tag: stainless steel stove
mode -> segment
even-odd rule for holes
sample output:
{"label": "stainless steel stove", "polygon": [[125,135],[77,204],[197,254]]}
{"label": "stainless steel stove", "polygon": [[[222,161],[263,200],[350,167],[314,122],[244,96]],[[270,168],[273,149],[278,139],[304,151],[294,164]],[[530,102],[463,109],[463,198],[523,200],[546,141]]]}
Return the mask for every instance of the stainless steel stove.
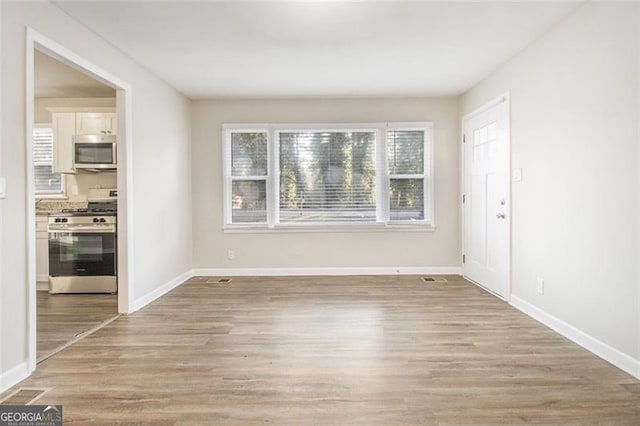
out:
{"label": "stainless steel stove", "polygon": [[49,293],[117,293],[117,189],[95,189],[90,191],[88,198],[89,203],[86,209],[66,210],[49,214],[48,228],[49,240]]}

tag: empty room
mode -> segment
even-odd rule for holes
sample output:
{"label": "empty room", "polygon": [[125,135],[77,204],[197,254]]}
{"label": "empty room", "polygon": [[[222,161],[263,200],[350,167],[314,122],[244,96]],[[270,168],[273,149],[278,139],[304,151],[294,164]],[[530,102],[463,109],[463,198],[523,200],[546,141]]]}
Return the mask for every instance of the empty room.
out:
{"label": "empty room", "polygon": [[0,13],[0,424],[138,424],[177,425],[212,424],[639,425],[640,413],[640,1],[203,1],[1,0]]}

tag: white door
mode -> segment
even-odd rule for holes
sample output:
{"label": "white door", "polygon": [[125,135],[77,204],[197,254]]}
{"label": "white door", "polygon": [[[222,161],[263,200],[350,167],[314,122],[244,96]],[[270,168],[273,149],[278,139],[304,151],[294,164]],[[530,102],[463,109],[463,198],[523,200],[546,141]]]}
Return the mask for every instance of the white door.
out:
{"label": "white door", "polygon": [[508,111],[509,105],[507,99],[502,99],[498,104],[471,116],[464,121],[464,261],[463,269],[465,277],[479,284],[504,299],[509,298],[510,232],[510,158]]}

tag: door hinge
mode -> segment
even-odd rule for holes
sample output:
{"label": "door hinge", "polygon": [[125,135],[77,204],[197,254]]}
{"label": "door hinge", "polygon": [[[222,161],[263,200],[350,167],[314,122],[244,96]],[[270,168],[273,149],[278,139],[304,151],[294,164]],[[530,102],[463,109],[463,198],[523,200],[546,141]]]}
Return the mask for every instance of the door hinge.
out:
{"label": "door hinge", "polygon": [[464,193],[462,196],[462,203],[464,204],[466,200],[466,197]]}
{"label": "door hinge", "polygon": [[462,263],[465,264],[466,260],[466,257],[463,253],[462,259]]}
{"label": "door hinge", "polygon": [[463,134],[463,141],[461,142],[466,143],[466,134]]}

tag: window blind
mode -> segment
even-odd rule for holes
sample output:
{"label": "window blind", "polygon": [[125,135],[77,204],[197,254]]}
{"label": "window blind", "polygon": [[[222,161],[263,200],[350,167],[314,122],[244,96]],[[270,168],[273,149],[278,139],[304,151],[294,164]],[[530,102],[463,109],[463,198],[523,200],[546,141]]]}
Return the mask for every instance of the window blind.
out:
{"label": "window blind", "polygon": [[279,132],[279,218],[281,223],[292,222],[376,222],[376,201],[375,132],[371,131],[295,131],[297,132]]}
{"label": "window blind", "polygon": [[51,128],[35,128],[33,135],[33,158],[36,194],[59,194],[64,192],[62,174],[53,172],[53,132]]}
{"label": "window blind", "polygon": [[389,173],[389,217],[391,221],[425,220],[425,183],[426,165],[430,163],[430,159],[425,160],[425,130],[409,130],[389,129],[387,133],[387,161]]}

